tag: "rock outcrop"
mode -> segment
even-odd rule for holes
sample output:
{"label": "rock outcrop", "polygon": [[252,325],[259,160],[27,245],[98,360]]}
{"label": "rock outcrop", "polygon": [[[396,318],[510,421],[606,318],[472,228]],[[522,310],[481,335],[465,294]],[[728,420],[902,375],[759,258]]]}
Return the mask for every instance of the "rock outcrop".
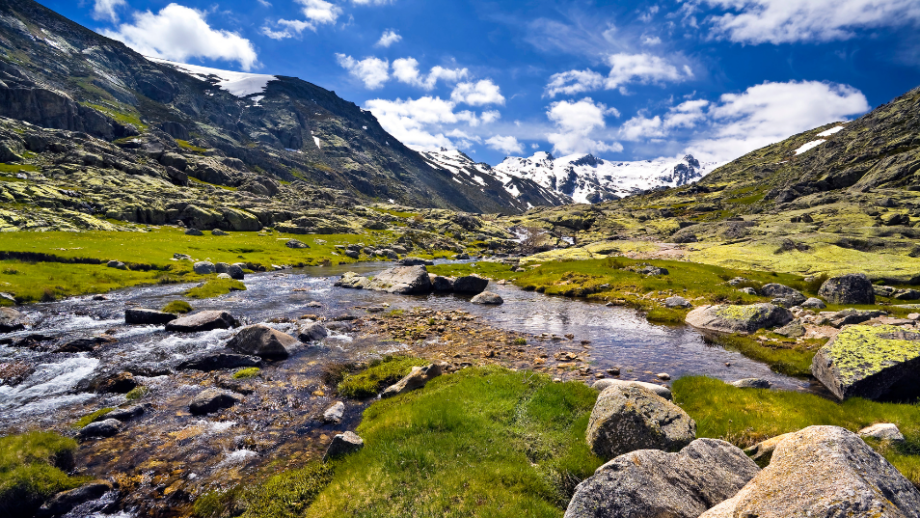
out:
{"label": "rock outcrop", "polygon": [[760,303],[745,306],[729,305],[702,306],[691,311],[685,319],[688,324],[697,328],[716,332],[749,334],[761,329],[785,325],[793,320],[792,314],[786,309],[767,303]]}

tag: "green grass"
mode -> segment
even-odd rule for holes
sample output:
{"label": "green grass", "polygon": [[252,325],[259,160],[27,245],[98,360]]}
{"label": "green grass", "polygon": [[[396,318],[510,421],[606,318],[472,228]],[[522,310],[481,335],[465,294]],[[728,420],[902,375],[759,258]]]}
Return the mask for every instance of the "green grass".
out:
{"label": "green grass", "polygon": [[372,210],[381,213],[389,214],[401,218],[407,218],[419,216],[419,213],[399,211],[394,209],[388,209],[377,207],[372,207]]}
{"label": "green grass", "polygon": [[188,142],[188,141],[176,139],[176,142],[179,147],[193,152],[201,154],[206,152],[208,148],[202,148],[194,145]]}
{"label": "green grass", "polygon": [[774,372],[802,378],[811,377],[811,367],[813,359],[818,349],[824,344],[826,340],[809,340],[799,343],[794,340],[786,340],[776,335],[772,335],[773,339],[764,342],[758,341],[756,337],[737,334],[707,334],[703,336],[707,343],[718,345],[730,350],[739,352],[749,358],[768,364]]}
{"label": "green grass", "polygon": [[193,311],[192,306],[188,302],[180,300],[175,300],[168,303],[163,307],[162,311],[168,313],[184,314]]}
{"label": "green grass", "polygon": [[233,279],[219,279],[215,278],[207,281],[203,284],[190,289],[184,293],[184,296],[197,299],[211,298],[230,293],[232,291],[245,291],[246,287],[243,282]]}
{"label": "green grass", "polygon": [[234,379],[249,379],[254,378],[260,375],[261,369],[257,367],[250,367],[246,368],[243,368],[235,372],[232,377]]}
{"label": "green grass", "polygon": [[59,468],[73,464],[73,455],[77,447],[77,441],[48,432],[30,432],[20,435],[14,435],[0,438],[0,516],[15,518],[33,516],[38,507],[49,497],[59,492],[77,487],[86,480],[82,477],[71,477]]}
{"label": "green grass", "polygon": [[303,467],[286,471],[273,475],[263,482],[250,486],[237,486],[227,491],[212,491],[197,498],[193,506],[193,515],[199,518],[217,518],[233,516],[241,516],[245,518],[300,518],[319,492],[323,490],[332,479],[333,469],[331,465],[313,462]]}
{"label": "green grass", "polygon": [[434,379],[423,389],[373,403],[364,413],[363,423],[355,430],[365,441],[364,449],[335,463],[335,477],[303,516],[312,517],[388,518],[393,517],[561,517],[577,482],[590,476],[603,461],[590,453],[584,437],[597,392],[580,382],[552,383],[548,376],[527,372],[513,372],[496,366],[470,368]]}
{"label": "green grass", "polygon": [[876,423],[895,423],[907,439],[903,445],[880,444],[876,441],[868,442],[916,485],[920,488],[920,404],[880,403],[854,397],[839,403],[811,394],[789,391],[753,389],[738,389],[715,379],[704,377],[689,377],[676,380],[672,387],[675,401],[697,422],[697,436],[723,439],[742,447],[748,447],[768,438],[814,425],[836,425],[855,431]]}
{"label": "green grass", "polygon": [[88,425],[101,419],[105,416],[116,409],[111,407],[106,407],[91,413],[82,417],[71,426],[76,429],[81,429]]}
{"label": "green grass", "polygon": [[474,274],[496,280],[507,280],[517,278],[523,274],[513,272],[511,266],[506,264],[494,262],[476,262],[474,263],[466,263],[444,264],[426,267],[428,271],[437,275],[455,277],[466,276]]}
{"label": "green grass", "polygon": [[132,107],[118,103],[118,107],[107,105],[102,105],[85,102],[81,104],[99,111],[117,121],[124,124],[132,124],[141,132],[145,132],[148,126],[141,121],[139,117],[139,113]]}
{"label": "green grass", "polygon": [[210,183],[196,178],[189,175],[188,179],[191,183],[202,185],[207,185],[230,191],[236,191],[239,190],[235,187],[228,186],[217,184]]}
{"label": "green grass", "polygon": [[39,168],[35,167],[37,166],[25,164],[27,165],[12,164],[0,163],[0,172],[5,173],[17,173],[22,171],[37,172]]}
{"label": "green grass", "polygon": [[376,396],[381,390],[405,377],[411,371],[412,367],[428,365],[428,361],[419,358],[395,356],[373,361],[368,369],[356,374],[346,374],[337,387],[338,393],[344,397],[360,399]]}
{"label": "green grass", "polygon": [[128,392],[125,396],[127,400],[132,401],[140,400],[150,392],[149,388],[145,386],[138,386]]}
{"label": "green grass", "polygon": [[679,325],[684,323],[687,311],[667,308],[653,308],[647,312],[646,317],[647,320],[652,323],[672,325]]}

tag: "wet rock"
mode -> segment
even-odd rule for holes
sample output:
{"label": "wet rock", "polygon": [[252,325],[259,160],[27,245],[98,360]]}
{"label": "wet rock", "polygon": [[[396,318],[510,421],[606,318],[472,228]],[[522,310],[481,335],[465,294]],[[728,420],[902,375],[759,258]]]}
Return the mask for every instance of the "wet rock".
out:
{"label": "wet rock", "polygon": [[267,359],[284,359],[288,357],[298,343],[297,339],[280,331],[274,329],[263,324],[257,324],[241,329],[227,344],[228,348],[244,354],[256,356]]}
{"label": "wet rock", "polygon": [[204,415],[214,413],[226,408],[230,408],[240,401],[238,398],[230,393],[214,389],[207,389],[195,396],[189,403],[189,410],[194,415]]}
{"label": "wet rock", "polygon": [[89,424],[80,430],[78,436],[80,440],[85,440],[93,438],[104,438],[111,437],[119,433],[123,426],[120,420],[113,419],[104,419],[106,420],[97,421]]}
{"label": "wet rock", "polygon": [[166,324],[166,330],[173,332],[198,332],[209,331],[217,329],[229,329],[237,325],[236,319],[226,311],[205,311],[181,317]]}
{"label": "wet rock", "polygon": [[470,293],[475,294],[482,293],[487,287],[489,283],[488,279],[485,279],[475,275],[468,276],[463,276],[456,279],[453,284],[454,291],[458,293]]}
{"label": "wet rock", "polygon": [[604,459],[610,459],[629,452],[642,449],[659,449],[669,451],[676,451],[686,446],[696,438],[696,423],[678,406],[646,389],[635,386],[612,386],[601,392],[592,412],[587,431],[587,440],[592,452]]}
{"label": "wet rock", "polygon": [[122,372],[114,375],[105,377],[95,382],[95,391],[101,393],[117,393],[121,394],[128,393],[139,385],[137,381],[130,372]]}
{"label": "wet rock", "polygon": [[[622,387],[635,386],[646,389],[667,400],[672,400],[672,394],[669,388],[665,386],[652,383],[638,381],[609,379],[602,379],[595,382],[592,387],[597,390],[602,391],[612,386]],[[619,374],[619,369],[616,369],[616,373]]]}
{"label": "wet rock", "polygon": [[825,303],[819,299],[813,297],[808,299],[799,306],[809,309],[824,309],[827,307]]}
{"label": "wet rock", "polygon": [[348,250],[347,249],[344,253],[345,256],[349,258],[354,259],[356,260],[360,258],[360,253],[356,251]]}
{"label": "wet rock", "polygon": [[65,515],[79,505],[90,501],[99,499],[106,493],[113,490],[113,486],[110,482],[103,480],[94,480],[77,488],[70,490],[57,493],[44,503],[35,515],[39,518],[45,518]]}
{"label": "wet rock", "polygon": [[471,303],[475,304],[488,305],[500,305],[504,302],[501,296],[492,292],[483,292],[471,298]]}
{"label": "wet rock", "polygon": [[799,305],[806,301],[808,299],[800,292],[790,287],[776,283],[768,283],[761,287],[761,294],[767,297],[780,298],[787,302],[789,307]]}
{"label": "wet rock", "polygon": [[185,231],[185,235],[198,236],[204,236],[203,232],[195,228],[190,228]]}
{"label": "wet rock", "polygon": [[123,422],[129,421],[137,418],[145,414],[149,406],[145,404],[143,405],[137,405],[124,409],[118,409],[111,412],[106,415],[106,419],[114,419]]}
{"label": "wet rock", "polygon": [[676,307],[684,308],[688,308],[692,306],[685,298],[678,296],[674,296],[667,298],[664,302],[665,307],[670,308],[678,308]]}
{"label": "wet rock", "polygon": [[111,260],[107,262],[107,267],[122,270],[127,270],[127,265],[123,262],[115,260]]}
{"label": "wet rock", "polygon": [[368,288],[373,290],[406,295],[411,294],[426,294],[430,292],[432,288],[428,272],[424,266],[401,266],[386,270],[377,275],[369,284]]}
{"label": "wet rock", "polygon": [[447,277],[430,274],[431,282],[433,290],[437,292],[450,292],[454,291],[454,279]]}
{"label": "wet rock", "polygon": [[843,276],[835,277],[828,280],[823,283],[819,290],[819,295],[832,304],[875,304],[875,295],[873,287],[868,277],[864,274],[849,274]]}
{"label": "wet rock", "polygon": [[292,249],[298,249],[311,248],[307,244],[295,239],[291,239],[285,243],[285,246]]}
{"label": "wet rock", "polygon": [[54,352],[59,353],[72,353],[89,352],[95,350],[95,348],[102,344],[115,342],[116,340],[110,337],[94,337],[90,338],[83,338],[71,341],[60,347]]}
{"label": "wet rock", "polygon": [[248,367],[257,367],[261,365],[261,360],[258,356],[222,353],[212,353],[183,361],[176,367],[181,370],[188,370],[211,371],[225,369]]}
{"label": "wet rock", "polygon": [[676,454],[655,450],[634,451],[617,457],[596,470],[593,476],[579,484],[565,514],[565,518],[644,518],[648,517],[695,518],[708,509],[733,496],[761,471],[740,449],[726,442],[713,439],[696,439]]}
{"label": "wet rock", "polygon": [[427,266],[431,266],[435,263],[433,261],[425,259],[410,257],[399,260],[397,264],[401,266],[417,266],[422,265]]}
{"label": "wet rock", "polygon": [[323,458],[323,462],[345,455],[359,451],[364,447],[364,443],[361,437],[350,430],[342,434],[339,434],[334,437]]}
{"label": "wet rock", "polygon": [[195,273],[201,275],[207,275],[216,273],[216,268],[214,264],[210,262],[206,261],[201,261],[195,263],[193,268]]}
{"label": "wet rock", "polygon": [[339,401],[341,402],[337,402],[327,409],[323,414],[323,421],[326,423],[336,424],[340,423],[344,416],[345,406],[344,402]]}
{"label": "wet rock", "polygon": [[806,333],[805,327],[801,324],[796,322],[792,322],[780,328],[775,330],[774,333],[793,339],[803,337]]}
{"label": "wet rock", "polygon": [[347,272],[338,280],[333,285],[349,289],[367,289],[371,282],[368,278],[359,275],[353,272]]}
{"label": "wet rock", "polygon": [[755,332],[760,329],[787,325],[793,318],[789,311],[771,304],[762,303],[743,306],[728,305],[702,306],[690,312],[685,319],[688,324],[698,328],[713,331],[729,333],[742,333],[747,334]]}
{"label": "wet rock", "polygon": [[662,380],[670,380],[671,378],[671,376],[667,373],[659,373],[655,376]]}
{"label": "wet rock", "polygon": [[217,274],[217,279],[225,279],[230,280],[231,278],[232,277],[228,274],[224,273],[219,273],[221,274]]}
{"label": "wet rock", "polygon": [[410,373],[398,382],[385,389],[380,395],[381,398],[390,397],[424,387],[428,381],[442,374],[444,367],[440,364],[431,364],[424,367],[413,367]]}
{"label": "wet rock", "polygon": [[767,380],[759,378],[745,378],[730,383],[733,387],[740,388],[767,389],[771,388],[772,384]]}
{"label": "wet rock", "polygon": [[920,331],[889,325],[870,326],[854,325],[843,329],[815,354],[812,365],[812,374],[838,398],[842,400],[851,397],[861,397],[869,399],[877,399],[888,396],[913,395],[920,382]]}
{"label": "wet rock", "polygon": [[9,333],[24,330],[25,326],[22,320],[22,314],[14,309],[6,307],[0,307],[0,333]]}
{"label": "wet rock", "polygon": [[733,497],[702,514],[699,518],[727,518],[744,517],[777,518],[795,516],[807,516],[813,518],[833,518],[845,516],[858,516],[915,517],[920,506],[920,492],[899,472],[855,434],[842,428],[830,426],[812,426],[786,436],[776,447],[769,464]]}
{"label": "wet rock", "polygon": [[321,323],[312,323],[301,328],[298,337],[303,342],[312,342],[322,340],[328,336],[328,331]]}
{"label": "wet rock", "polygon": [[177,315],[156,310],[137,308],[132,308],[125,311],[125,320],[126,324],[135,325],[163,325],[177,319]]}
{"label": "wet rock", "polygon": [[905,438],[896,425],[892,423],[880,423],[862,429],[858,431],[858,436],[866,438],[871,438],[879,440],[897,442],[901,442],[905,441]]}

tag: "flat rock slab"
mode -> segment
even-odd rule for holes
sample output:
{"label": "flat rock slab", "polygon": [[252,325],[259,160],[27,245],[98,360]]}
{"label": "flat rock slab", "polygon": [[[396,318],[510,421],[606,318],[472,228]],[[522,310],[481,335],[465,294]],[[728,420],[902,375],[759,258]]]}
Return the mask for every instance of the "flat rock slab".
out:
{"label": "flat rock slab", "polygon": [[184,370],[188,370],[211,371],[225,369],[249,367],[259,367],[261,364],[261,360],[258,356],[227,353],[214,353],[197,357],[184,361],[177,366],[177,369]]}
{"label": "flat rock slab", "polygon": [[703,306],[693,310],[686,316],[686,323],[697,328],[712,331],[727,333],[739,333],[748,334],[753,333],[761,329],[785,325],[793,320],[792,314],[786,309],[767,303],[748,305],[725,305]]}
{"label": "flat rock slab", "polygon": [[242,329],[228,342],[227,347],[232,350],[245,355],[251,355],[267,359],[284,359],[288,357],[299,342],[296,338],[263,324],[256,324]]}
{"label": "flat rock slab", "polygon": [[817,352],[812,362],[812,373],[820,381],[840,400],[855,396],[874,400],[904,391],[910,393],[920,382],[920,331],[887,325],[872,326],[854,325],[843,329],[830,341]]}
{"label": "flat rock slab", "polygon": [[812,426],[785,436],[775,448],[770,464],[733,497],[702,514],[699,518],[731,518],[748,517],[769,518],[807,517],[815,518],[861,517],[912,518],[920,517],[920,492],[902,475],[881,456],[870,448],[858,435],[842,428],[830,426]]}
{"label": "flat rock slab", "polygon": [[198,332],[209,331],[217,329],[229,329],[237,325],[236,319],[229,313],[225,311],[204,311],[181,317],[166,324],[166,331],[177,332]]}
{"label": "flat rock slab", "polygon": [[713,439],[697,439],[677,453],[669,453],[658,450],[641,450],[621,455],[597,469],[594,475],[579,484],[565,514],[565,518],[645,518],[649,517],[696,518],[702,513],[734,495],[760,472],[759,468],[738,448],[726,442]]}
{"label": "flat rock slab", "polygon": [[405,295],[414,294],[426,294],[431,292],[432,288],[430,278],[426,268],[422,265],[416,266],[405,266],[395,267],[384,271],[375,276],[366,288],[373,290]]}
{"label": "flat rock slab", "polygon": [[168,313],[160,311],[148,309],[137,308],[135,309],[127,309],[125,312],[125,320],[126,324],[135,325],[163,325],[179,318],[174,314]]}

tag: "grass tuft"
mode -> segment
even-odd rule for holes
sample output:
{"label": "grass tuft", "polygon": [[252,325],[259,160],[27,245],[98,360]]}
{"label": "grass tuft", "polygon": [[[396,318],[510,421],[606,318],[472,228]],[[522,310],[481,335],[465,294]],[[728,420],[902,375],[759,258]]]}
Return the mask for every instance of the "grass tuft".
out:
{"label": "grass tuft", "polygon": [[135,401],[141,399],[149,393],[149,388],[145,386],[138,386],[133,389],[126,394],[126,398],[130,401]]}
{"label": "grass tuft", "polygon": [[345,374],[337,388],[338,393],[344,397],[361,399],[375,396],[385,387],[398,381],[409,373],[413,367],[428,365],[428,361],[422,359],[410,357],[388,356],[383,359],[372,362],[369,368],[357,374]]}
{"label": "grass tuft", "polygon": [[77,441],[48,432],[30,432],[20,435],[16,435],[0,438],[0,516],[13,518],[33,516],[43,502],[51,496],[59,492],[77,487],[86,480],[81,477],[73,477],[66,474],[61,468],[70,469],[73,463],[73,455],[77,447]]}
{"label": "grass tuft", "polygon": [[257,367],[246,367],[248,368],[243,368],[235,372],[232,377],[234,379],[250,379],[259,376],[261,369]]}
{"label": "grass tuft", "polygon": [[192,311],[193,309],[191,305],[188,302],[180,300],[176,300],[170,302],[163,307],[162,311],[168,313],[184,314]]}
{"label": "grass tuft", "polygon": [[678,325],[683,324],[687,312],[668,308],[653,308],[647,312],[646,317],[647,320],[652,323],[674,325]]}
{"label": "grass tuft", "polygon": [[73,428],[77,429],[81,429],[88,425],[101,419],[106,415],[116,409],[111,407],[106,407],[93,412],[89,414],[82,417],[73,424]]}
{"label": "grass tuft", "polygon": [[246,286],[241,281],[230,279],[211,279],[203,284],[184,292],[184,296],[198,299],[211,298],[230,293],[232,291],[246,291]]}
{"label": "grass tuft", "polygon": [[728,334],[706,333],[702,336],[707,344],[722,346],[726,349],[739,352],[748,358],[767,363],[774,372],[797,377],[811,377],[811,367],[813,359],[817,351],[825,342],[824,340],[806,340],[802,342],[782,339],[776,335],[777,339],[759,341],[756,337],[737,334]]}

